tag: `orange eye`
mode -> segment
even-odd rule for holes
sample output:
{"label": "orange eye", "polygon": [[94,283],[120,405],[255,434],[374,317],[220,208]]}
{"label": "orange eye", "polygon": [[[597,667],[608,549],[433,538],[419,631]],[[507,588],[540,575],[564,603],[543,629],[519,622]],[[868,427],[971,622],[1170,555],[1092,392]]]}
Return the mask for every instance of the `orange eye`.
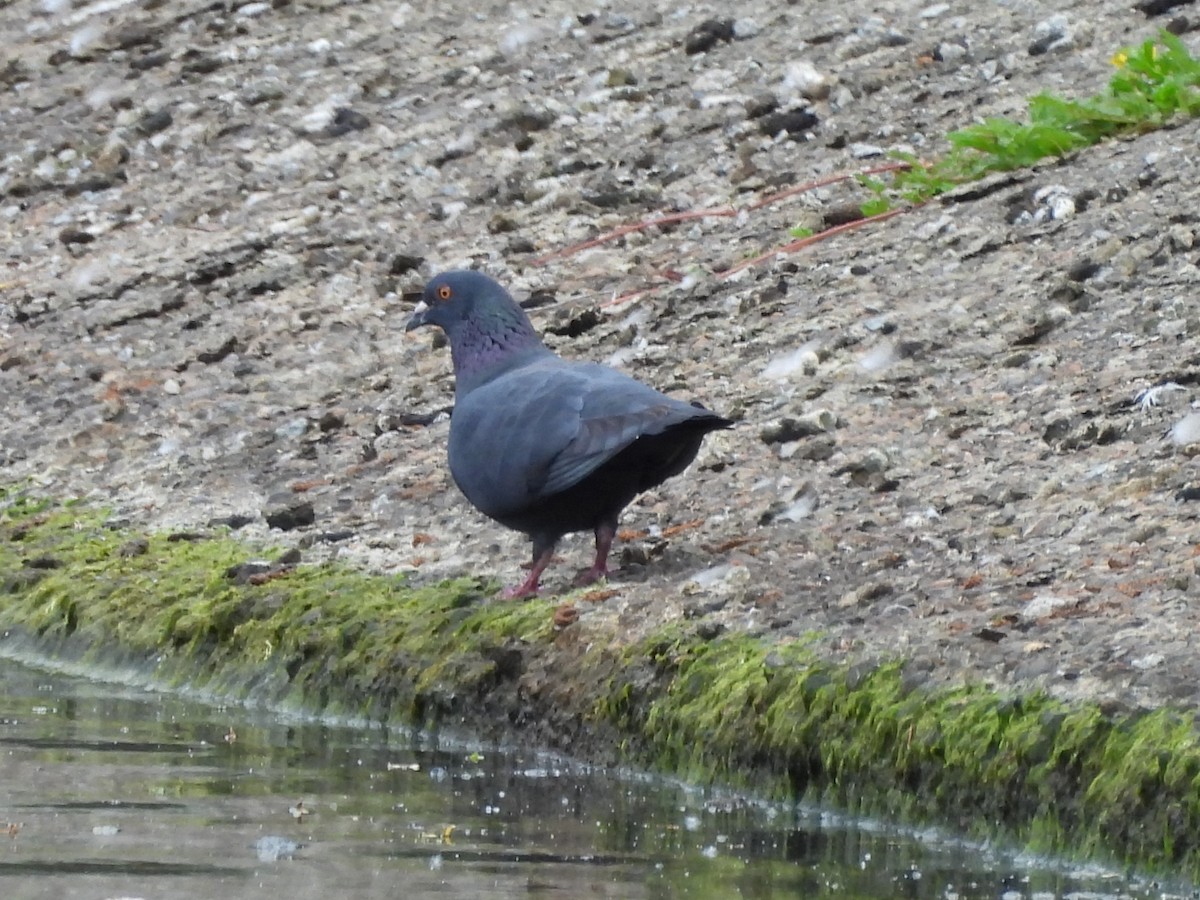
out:
{"label": "orange eye", "polygon": [[444,301],[449,300],[452,294],[451,288],[447,285],[442,285],[437,288],[437,295],[440,300]]}

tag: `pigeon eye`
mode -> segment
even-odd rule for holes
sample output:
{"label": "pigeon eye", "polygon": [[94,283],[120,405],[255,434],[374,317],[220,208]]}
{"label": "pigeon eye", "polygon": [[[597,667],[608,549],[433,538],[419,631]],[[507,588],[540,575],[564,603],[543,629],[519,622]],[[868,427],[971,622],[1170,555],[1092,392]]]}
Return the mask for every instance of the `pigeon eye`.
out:
{"label": "pigeon eye", "polygon": [[442,285],[437,288],[437,295],[440,300],[445,301],[449,300],[452,294],[451,288],[447,285]]}

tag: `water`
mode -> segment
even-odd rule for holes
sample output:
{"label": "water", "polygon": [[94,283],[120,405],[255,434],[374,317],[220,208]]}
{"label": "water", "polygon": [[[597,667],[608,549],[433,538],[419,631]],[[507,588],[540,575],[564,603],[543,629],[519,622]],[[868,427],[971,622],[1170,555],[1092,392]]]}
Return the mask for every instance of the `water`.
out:
{"label": "water", "polygon": [[548,757],[430,746],[430,741],[377,729],[291,721],[267,713],[76,679],[0,660],[0,896],[7,900],[137,898],[274,898],[714,898],[967,898],[1164,897],[1163,887],[1090,868],[1013,857],[966,842],[789,807],[753,802],[644,777],[620,777]]}

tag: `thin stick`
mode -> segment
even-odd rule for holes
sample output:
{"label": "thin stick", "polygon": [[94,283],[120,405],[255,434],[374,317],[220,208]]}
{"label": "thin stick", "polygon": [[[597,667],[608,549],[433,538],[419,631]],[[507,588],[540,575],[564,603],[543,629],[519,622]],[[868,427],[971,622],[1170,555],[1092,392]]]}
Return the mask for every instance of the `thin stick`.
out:
{"label": "thin stick", "polygon": [[839,225],[773,249],[758,256],[746,260],[718,274],[718,278],[725,279],[740,271],[781,254],[791,253],[841,233],[869,224],[884,221],[907,211],[913,207],[894,209],[872,216]]}
{"label": "thin stick", "polygon": [[867,176],[911,168],[911,164],[907,162],[895,162],[881,165],[854,173],[839,173],[794,186],[761,199],[747,206],[746,210],[756,210],[792,196],[832,184],[839,183],[860,176]]}
{"label": "thin stick", "polygon": [[854,173],[840,173],[804,183],[764,197],[741,209],[732,206],[688,211],[650,218],[635,223],[627,224],[582,242],[534,258],[529,264],[540,266],[554,259],[571,255],[610,242],[626,235],[658,226],[672,225],[691,220],[714,217],[734,217],[743,211],[753,211],[770,205],[792,196],[860,176],[866,176],[912,168],[909,162],[893,162],[870,168]]}
{"label": "thin stick", "polygon": [[725,207],[683,212],[644,220],[636,223],[625,225],[589,240],[549,253],[531,260],[531,265],[541,265],[555,258],[566,256],[606,243],[628,234],[658,226],[676,224],[680,222],[707,217],[732,217],[737,215],[737,210],[732,207]]}

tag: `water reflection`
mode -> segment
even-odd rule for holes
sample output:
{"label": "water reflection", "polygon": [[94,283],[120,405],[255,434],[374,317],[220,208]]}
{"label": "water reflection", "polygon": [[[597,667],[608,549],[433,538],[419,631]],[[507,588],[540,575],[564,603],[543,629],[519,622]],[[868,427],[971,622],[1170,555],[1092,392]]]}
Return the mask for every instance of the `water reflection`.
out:
{"label": "water reflection", "polygon": [[694,790],[642,776],[622,778],[545,757],[439,748],[398,732],[293,721],[243,708],[220,708],[174,697],[88,682],[0,661],[0,896],[7,898],[223,897],[320,898],[579,898],[939,898],[1168,897],[1152,882],[1127,880],[1102,870],[1025,861],[936,835],[922,841],[899,829]]}

